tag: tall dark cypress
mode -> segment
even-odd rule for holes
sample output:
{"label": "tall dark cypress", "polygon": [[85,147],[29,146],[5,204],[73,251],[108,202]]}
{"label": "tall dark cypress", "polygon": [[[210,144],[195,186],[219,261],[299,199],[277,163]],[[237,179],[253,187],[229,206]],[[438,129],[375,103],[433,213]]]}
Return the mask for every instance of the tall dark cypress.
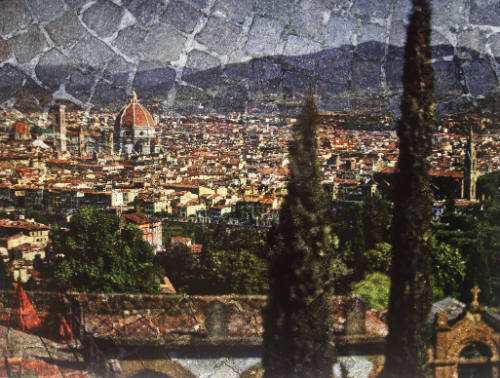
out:
{"label": "tall dark cypress", "polygon": [[398,174],[396,178],[392,228],[392,241],[393,247],[390,300],[388,317],[389,333],[387,340],[386,361],[382,377],[424,377],[426,372],[427,350],[429,338],[429,328],[426,322],[430,305],[430,250],[428,243],[430,228],[432,200],[429,184],[430,157],[432,152],[432,135],[435,123],[434,112],[434,73],[431,61],[431,12],[428,0],[413,0],[413,8],[407,32],[403,78],[404,91],[401,106],[402,116],[398,126],[399,146]]}
{"label": "tall dark cypress", "polygon": [[281,209],[279,225],[271,231],[270,240],[273,250],[273,255],[270,270],[270,290],[267,306],[264,312],[264,350],[263,363],[265,370],[265,377],[308,378],[331,377],[333,360],[331,323],[330,322],[333,266],[333,258],[331,245],[334,238],[330,233],[328,225],[328,208],[326,194],[321,183],[321,172],[317,152],[316,132],[317,112],[313,100],[309,97],[303,107],[299,122],[295,125],[294,138],[289,147],[290,166],[291,172],[287,188],[288,194]]}

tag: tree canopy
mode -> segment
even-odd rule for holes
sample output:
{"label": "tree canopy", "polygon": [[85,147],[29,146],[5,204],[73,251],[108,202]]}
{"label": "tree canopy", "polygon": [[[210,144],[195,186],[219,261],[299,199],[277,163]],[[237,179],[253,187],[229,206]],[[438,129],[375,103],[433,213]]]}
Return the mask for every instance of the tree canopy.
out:
{"label": "tree canopy", "polygon": [[167,226],[166,234],[169,232],[168,228],[175,230],[177,234],[194,238],[193,242],[204,245],[200,254],[192,253],[189,247],[182,245],[169,246],[166,253],[157,255],[156,261],[164,270],[178,292],[190,294],[266,294],[268,287],[268,277],[269,251],[266,245],[266,231],[253,228],[232,228],[223,224],[218,224],[207,226],[186,223],[180,226]]}
{"label": "tree canopy", "polygon": [[401,118],[398,124],[399,149],[398,172],[395,177],[394,204],[392,224],[392,244],[393,248],[391,274],[391,286],[388,317],[389,334],[387,338],[386,361],[381,377],[400,377],[403,372],[409,377],[422,377],[426,376],[427,356],[427,347],[430,340],[427,323],[431,293],[430,277],[431,259],[429,240],[432,203],[429,172],[432,149],[432,135],[435,123],[434,112],[434,73],[432,64],[431,35],[431,9],[428,0],[412,0],[413,8],[409,20],[405,50],[405,61],[403,71],[403,93],[401,101]]}
{"label": "tree canopy", "polygon": [[281,209],[279,224],[271,231],[270,242],[272,253],[269,279],[270,289],[267,306],[264,312],[264,349],[263,362],[266,377],[330,377],[332,373],[333,356],[331,347],[332,329],[330,321],[331,309],[331,295],[333,291],[333,279],[342,264],[334,253],[335,238],[329,226],[328,205],[326,194],[321,183],[322,176],[317,155],[316,132],[317,112],[312,98],[307,98],[299,120],[294,129],[294,138],[289,147],[290,167],[290,175],[287,188],[287,195]]}
{"label": "tree canopy", "polygon": [[368,308],[373,309],[387,309],[389,298],[390,280],[389,276],[379,272],[374,272],[366,275],[366,277],[361,281],[353,285],[352,293],[363,297],[366,301]]}
{"label": "tree canopy", "polygon": [[500,264],[500,198],[497,190],[492,192],[492,196],[474,205],[465,207],[455,207],[453,201],[449,201],[439,223],[435,225],[435,235],[437,240],[457,249],[465,263],[465,273],[459,293],[460,300],[468,303],[473,299],[470,291],[473,286],[478,285],[481,290],[479,294],[480,303],[496,306],[500,306],[500,275],[495,267]]}
{"label": "tree canopy", "polygon": [[62,229],[54,229],[51,233],[51,241],[47,248],[47,258],[45,262],[38,262],[37,266],[49,287],[87,292],[128,292],[155,293],[159,292],[159,283],[163,275],[161,270],[153,264],[154,253],[152,247],[143,238],[142,232],[135,226],[130,224],[124,225],[116,215],[106,213],[95,208],[83,206],[79,208],[71,218],[68,230]]}
{"label": "tree canopy", "polygon": [[477,187],[477,193],[479,198],[491,199],[492,198],[498,198],[500,194],[499,192],[500,184],[500,171],[495,171],[497,172],[492,172],[484,175],[478,178]]}

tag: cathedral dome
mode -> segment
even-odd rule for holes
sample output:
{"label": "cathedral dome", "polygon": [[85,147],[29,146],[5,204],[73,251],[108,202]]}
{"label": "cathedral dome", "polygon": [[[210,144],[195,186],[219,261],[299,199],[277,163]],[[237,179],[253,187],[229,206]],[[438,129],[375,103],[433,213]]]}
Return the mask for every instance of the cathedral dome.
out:
{"label": "cathedral dome", "polygon": [[9,132],[9,136],[11,140],[22,140],[31,139],[30,127],[25,123],[21,121],[15,121],[10,127]]}
{"label": "cathedral dome", "polygon": [[136,93],[133,89],[131,101],[125,106],[122,109],[116,117],[114,131],[114,137],[115,150],[121,153],[149,153],[151,150],[151,143],[156,135],[155,123],[150,113],[138,102]]}
{"label": "cathedral dome", "polygon": [[11,125],[10,129],[10,133],[29,134],[30,134],[30,130],[29,126],[25,123],[21,121],[16,121]]}
{"label": "cathedral dome", "polygon": [[131,101],[121,110],[116,119],[117,126],[124,128],[144,127],[153,128],[155,127],[153,119],[150,113],[138,102],[137,97],[135,91],[133,91]]}

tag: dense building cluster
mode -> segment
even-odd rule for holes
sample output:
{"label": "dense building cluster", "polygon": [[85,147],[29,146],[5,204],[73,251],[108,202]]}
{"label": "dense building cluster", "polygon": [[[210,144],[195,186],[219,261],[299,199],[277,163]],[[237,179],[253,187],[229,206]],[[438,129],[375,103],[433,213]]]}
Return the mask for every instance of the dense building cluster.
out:
{"label": "dense building cluster", "polygon": [[[0,212],[11,213],[26,210],[36,210],[55,221],[64,224],[80,206],[85,205],[125,215],[124,220],[137,224],[144,232],[148,241],[159,251],[168,240],[161,241],[161,220],[192,221],[202,223],[224,222],[235,225],[269,226],[276,220],[286,188],[288,169],[287,147],[295,119],[275,116],[251,116],[234,113],[223,116],[176,116],[151,114],[140,102],[134,92],[130,101],[118,114],[93,114],[60,104],[55,105],[48,114],[39,113],[21,114],[15,111],[3,111],[0,115]],[[324,177],[323,182],[333,200],[360,200],[377,192],[386,195],[391,190],[391,177],[397,161],[397,138],[387,117],[374,114],[321,114],[318,129],[319,158]],[[451,187],[457,198],[471,199],[466,186],[480,174],[498,169],[500,164],[498,149],[500,135],[494,132],[474,134],[473,141],[459,130],[460,121],[450,116],[442,121],[435,135],[431,176],[436,199],[434,210],[438,215],[444,201],[444,192],[449,192]],[[476,145],[470,166],[474,172],[468,172],[463,162],[470,161],[468,145]],[[34,256],[33,249],[24,248],[21,256]],[[467,120],[471,124],[481,124],[480,118]],[[5,256],[12,255],[12,247],[3,252]]]}

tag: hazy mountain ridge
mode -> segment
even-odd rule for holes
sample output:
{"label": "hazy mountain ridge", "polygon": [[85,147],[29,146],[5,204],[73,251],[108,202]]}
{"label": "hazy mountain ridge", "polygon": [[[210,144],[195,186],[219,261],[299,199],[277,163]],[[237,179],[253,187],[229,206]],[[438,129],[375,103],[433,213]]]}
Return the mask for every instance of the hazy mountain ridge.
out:
{"label": "hazy mountain ridge", "polygon": [[[143,103],[169,102],[169,92],[175,87],[175,100],[171,106],[165,106],[165,110],[182,114],[201,113],[254,112],[258,113],[281,112],[287,103],[292,114],[304,95],[314,88],[319,108],[325,111],[369,111],[398,113],[399,97],[402,91],[401,77],[404,51],[402,47],[389,46],[385,55],[385,45],[374,42],[367,42],[354,48],[350,46],[294,57],[274,56],[253,59],[245,63],[237,63],[201,70],[185,66],[182,76],[183,86],[175,82],[175,67],[149,65],[150,69],[134,72],[123,72],[105,69],[98,84],[86,79],[85,72],[91,71],[93,67],[64,65],[38,66],[36,72],[47,88],[40,86],[8,63],[0,69],[0,81],[3,89],[0,93],[0,102],[16,97],[16,108],[32,110],[45,107],[53,101],[50,89],[55,89],[64,84],[66,92],[83,102],[87,97],[95,110],[107,110],[116,111],[127,102],[128,96],[125,84],[133,76],[132,84]],[[436,86],[435,94],[439,113],[454,112],[477,104],[492,111],[497,111],[498,81],[488,59],[478,57],[471,61],[453,57],[453,47],[445,45],[434,47]],[[474,50],[462,49],[461,54],[478,55]]]}
{"label": "hazy mountain ridge", "polygon": [[[179,113],[224,113],[231,111],[269,113],[282,111],[284,102],[294,106],[313,85],[322,111],[343,111],[360,110],[398,113],[401,86],[400,82],[409,0],[385,0],[378,2],[363,0],[336,1],[332,0],[297,0],[291,3],[283,0],[155,0],[147,1],[133,0],[111,1],[69,0],[31,1],[1,0],[0,5],[0,105],[27,109],[44,109],[57,100],[71,101],[84,108],[98,110],[102,108],[115,111],[121,107],[135,86],[142,102],[163,103],[164,110]],[[438,106],[438,112],[456,111],[475,103],[497,110],[500,69],[500,3],[491,5],[488,0],[441,0],[434,2],[433,34]]]}

